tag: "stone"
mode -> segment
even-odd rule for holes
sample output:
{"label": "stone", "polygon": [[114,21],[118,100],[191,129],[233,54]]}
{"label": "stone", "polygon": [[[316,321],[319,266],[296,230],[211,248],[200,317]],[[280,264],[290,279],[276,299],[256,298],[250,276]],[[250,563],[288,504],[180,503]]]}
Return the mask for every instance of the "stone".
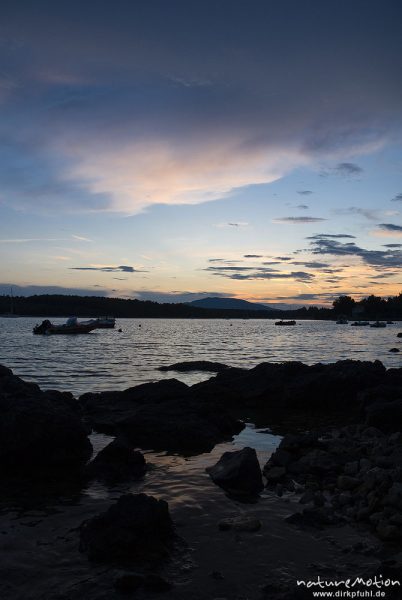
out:
{"label": "stone", "polygon": [[119,564],[131,564],[154,563],[168,557],[170,547],[174,538],[173,524],[171,520],[167,503],[145,494],[125,494],[105,512],[83,522],[80,527],[80,552],[86,552],[90,560],[104,563]]}
{"label": "stone", "polygon": [[221,520],[218,524],[219,529],[222,531],[226,531],[231,530],[247,532],[254,532],[258,531],[261,527],[261,521],[255,517],[247,516],[238,516],[240,517],[226,518]]}
{"label": "stone", "polygon": [[113,584],[116,590],[123,593],[128,593],[132,592],[136,590],[144,584],[145,578],[143,574],[135,572],[120,572],[114,577]]}
{"label": "stone", "polygon": [[340,475],[337,479],[337,485],[339,489],[344,490],[350,490],[354,489],[360,485],[361,481],[357,478],[345,475]]}
{"label": "stone", "polygon": [[274,482],[276,482],[283,478],[286,474],[286,469],[283,467],[275,466],[266,471],[264,468],[264,474],[266,478],[269,483]]}
{"label": "stone", "polygon": [[133,450],[130,444],[122,438],[118,438],[103,448],[97,455],[86,467],[86,473],[87,477],[113,482],[123,481],[129,479],[137,479],[143,477],[146,471],[146,462],[141,452]]}
{"label": "stone", "polygon": [[234,494],[257,495],[262,491],[263,487],[261,470],[255,450],[249,447],[246,447],[241,450],[232,452],[225,452],[217,463],[213,466],[206,469],[213,481],[228,492]]}
{"label": "stone", "polygon": [[65,477],[67,471],[78,472],[85,464],[93,450],[88,438],[88,431],[81,419],[78,403],[68,394],[52,391],[42,392],[36,384],[27,383],[14,376],[6,375],[0,378],[0,471],[13,474],[26,473],[28,477],[35,477],[40,471],[51,470],[53,478]]}

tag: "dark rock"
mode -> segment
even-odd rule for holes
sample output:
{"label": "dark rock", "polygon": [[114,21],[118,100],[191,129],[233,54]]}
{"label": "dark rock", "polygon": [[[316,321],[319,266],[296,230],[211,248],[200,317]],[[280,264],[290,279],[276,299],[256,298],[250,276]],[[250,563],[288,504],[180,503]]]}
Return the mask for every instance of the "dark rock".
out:
{"label": "dark rock", "polygon": [[113,584],[116,590],[123,593],[128,593],[132,592],[136,590],[144,584],[145,578],[143,574],[135,572],[121,572],[116,575],[114,579]]}
{"label": "dark rock", "polygon": [[0,365],[0,377],[10,376],[14,374],[13,373],[12,370],[2,365]]}
{"label": "dark rock", "polygon": [[86,467],[86,475],[90,478],[94,478],[114,482],[133,478],[134,479],[140,478],[145,474],[146,468],[146,462],[141,452],[133,450],[130,444],[122,438],[118,438],[112,442],[103,449],[97,455]]}
{"label": "dark rock", "polygon": [[43,393],[36,384],[27,383],[14,376],[6,375],[0,378],[0,467],[3,472],[17,473],[24,472],[33,476],[41,470],[52,469],[55,477],[65,476],[65,470],[80,468],[90,457],[92,448],[87,436],[88,430],[82,423],[78,406],[70,394],[48,391]]}
{"label": "dark rock", "polygon": [[264,474],[268,482],[273,483],[271,482],[276,482],[282,479],[286,474],[286,470],[284,467],[274,466],[269,469],[264,469]]}
{"label": "dark rock", "polygon": [[390,349],[389,352],[395,353],[399,353],[400,351],[400,349],[398,348],[394,347]]}
{"label": "dark rock", "polygon": [[400,396],[398,399],[391,402],[380,402],[369,405],[366,409],[366,424],[371,425],[375,424],[385,431],[396,431],[400,428],[400,424],[402,420],[402,392],[400,392]]}
{"label": "dark rock", "polygon": [[197,402],[191,397],[188,386],[173,379],[130,388],[122,392],[112,392],[84,395],[80,399],[86,418],[96,431],[118,436],[122,434],[135,446],[147,449],[177,451],[189,454],[210,451],[215,444],[232,437],[243,429],[244,425],[223,410],[216,411],[216,400],[209,402]]}
{"label": "dark rock", "polygon": [[229,452],[225,452],[217,463],[213,466],[206,469],[214,482],[215,483],[230,493],[237,494],[256,495],[260,493],[263,488],[262,475],[255,449],[246,447],[239,451]]}
{"label": "dark rock", "polygon": [[173,525],[169,513],[168,504],[164,501],[145,494],[132,495],[127,494],[120,497],[107,511],[88,520],[83,522],[80,528],[80,551],[87,553],[89,559],[100,562],[117,564],[150,563],[158,562],[169,555],[169,549],[174,537]]}
{"label": "dark rock", "polygon": [[218,524],[219,530],[224,531],[230,530],[232,529],[236,531],[247,532],[254,532],[258,531],[261,527],[261,521],[255,517],[249,516],[238,516],[240,517],[226,518],[221,520]]}
{"label": "dark rock", "polygon": [[146,575],[144,582],[144,587],[148,590],[154,592],[160,592],[160,593],[168,591],[173,587],[172,583],[167,580],[158,574],[151,573]]}
{"label": "dark rock", "polygon": [[362,482],[358,479],[347,475],[342,475],[337,478],[337,485],[339,489],[344,490],[350,490],[354,489],[359,486]]}
{"label": "dark rock", "polygon": [[204,361],[187,361],[175,363],[171,365],[158,367],[160,371],[171,371],[184,372],[199,371],[214,372],[219,373],[226,370],[232,368],[227,365],[218,362]]}
{"label": "dark rock", "polygon": [[188,401],[174,401],[157,406],[152,404],[141,407],[137,412],[130,417],[120,420],[117,424],[117,431],[122,433],[138,447],[146,449],[177,451],[190,454],[210,451],[216,444],[237,434],[244,428],[243,424],[224,411],[216,411],[216,407],[212,405],[199,406]]}

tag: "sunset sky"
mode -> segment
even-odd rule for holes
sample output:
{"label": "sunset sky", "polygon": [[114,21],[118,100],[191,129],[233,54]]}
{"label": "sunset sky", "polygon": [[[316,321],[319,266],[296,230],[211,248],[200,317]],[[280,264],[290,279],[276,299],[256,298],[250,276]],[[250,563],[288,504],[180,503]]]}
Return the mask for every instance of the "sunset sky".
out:
{"label": "sunset sky", "polygon": [[226,295],[260,302],[310,304],[323,304],[344,293],[359,297],[372,293],[387,296],[402,292],[402,3],[398,0],[147,0],[27,2],[2,2],[0,35],[0,293],[24,294],[54,292],[121,296],[162,301],[189,300],[212,295]]}

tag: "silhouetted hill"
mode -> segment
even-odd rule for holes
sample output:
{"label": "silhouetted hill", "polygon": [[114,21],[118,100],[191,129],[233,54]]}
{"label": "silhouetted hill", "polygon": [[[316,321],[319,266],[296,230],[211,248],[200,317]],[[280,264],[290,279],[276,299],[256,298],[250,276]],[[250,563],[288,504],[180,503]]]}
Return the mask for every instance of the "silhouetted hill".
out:
{"label": "silhouetted hill", "polygon": [[199,308],[209,309],[242,310],[264,311],[269,310],[275,310],[266,305],[250,302],[242,299],[219,297],[208,297],[187,303],[188,305]]}

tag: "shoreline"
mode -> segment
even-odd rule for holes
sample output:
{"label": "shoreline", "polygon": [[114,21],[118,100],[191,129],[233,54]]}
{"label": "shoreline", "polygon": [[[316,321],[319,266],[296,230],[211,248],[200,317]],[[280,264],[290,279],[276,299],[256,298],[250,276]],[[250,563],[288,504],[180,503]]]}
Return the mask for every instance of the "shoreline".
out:
{"label": "shoreline", "polygon": [[[143,492],[167,500],[178,537],[169,559],[153,571],[173,586],[163,594],[168,599],[208,600],[212,598],[304,598],[296,588],[296,579],[313,579],[319,574],[338,579],[388,568],[400,574],[401,530],[398,492],[402,477],[399,467],[402,447],[395,411],[400,410],[402,369],[385,370],[380,363],[345,362],[310,367],[297,363],[259,365],[253,369],[224,369],[215,377],[189,387],[173,379],[133,387],[125,391],[83,395],[77,402],[69,393],[43,392],[34,384],[27,384],[4,368],[0,368],[0,398],[10,411],[43,405],[41,419],[49,436],[53,421],[47,420],[49,405],[59,417],[67,418],[81,441],[81,453],[69,467],[70,481],[62,464],[67,460],[56,440],[50,443],[60,464],[40,465],[37,457],[30,462],[28,479],[25,465],[15,463],[26,459],[17,444],[0,447],[3,485],[0,540],[6,559],[0,574],[7,585],[4,599],[53,600],[121,598],[115,582],[125,573],[142,570],[137,564],[95,564],[79,551],[79,524],[108,509],[122,494]],[[229,441],[239,428],[236,420],[253,414],[261,425],[285,436],[271,458],[267,452],[261,465],[268,485],[253,504],[241,502],[213,483],[204,468],[215,464],[223,452],[240,450]],[[104,442],[124,436],[129,448],[140,448],[148,468],[140,479],[127,478],[118,482],[105,479],[105,462],[93,480],[84,479],[87,448],[84,441],[90,429],[112,433]],[[379,503],[359,521],[348,510],[360,486],[367,486],[373,471],[384,476],[369,484]],[[259,531],[220,531],[219,521],[233,517],[251,517],[261,522]],[[143,583],[134,596],[146,599],[155,593]],[[12,478],[4,469],[4,458],[14,451]],[[121,476],[122,454],[112,466]],[[348,502],[332,503],[341,494],[348,496]],[[383,516],[374,523],[369,518],[379,511]],[[152,445],[159,444],[159,452],[144,450]],[[55,482],[53,488],[48,484],[50,473]],[[30,447],[42,443],[33,437]],[[324,411],[317,410],[320,403],[325,404]],[[307,434],[290,433],[303,430],[311,433]],[[347,486],[339,492],[337,485]]]}

